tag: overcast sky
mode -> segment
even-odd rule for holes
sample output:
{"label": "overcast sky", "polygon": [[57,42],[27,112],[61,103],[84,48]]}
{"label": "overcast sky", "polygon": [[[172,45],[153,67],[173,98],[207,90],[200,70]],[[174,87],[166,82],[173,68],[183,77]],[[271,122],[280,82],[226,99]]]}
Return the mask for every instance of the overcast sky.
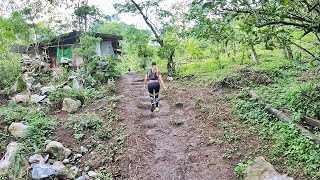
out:
{"label": "overcast sky", "polygon": [[[89,4],[98,6],[98,7],[104,14],[109,15],[115,14],[118,12],[114,9],[113,4],[121,2],[123,2],[123,0],[89,0]],[[133,15],[128,13],[123,13],[125,14],[119,14],[120,20],[128,24],[132,24],[137,26],[139,28],[144,29],[148,29],[148,27],[145,23],[143,19],[140,15],[134,16]]]}
{"label": "overcast sky", "polygon": [[[126,0],[89,0],[89,4],[98,6],[98,7],[104,14],[111,15],[117,13],[117,11],[113,8],[113,4],[118,3],[124,2]],[[138,28],[145,29],[149,29],[149,28],[145,23],[141,15],[132,16],[134,15],[127,13],[121,13],[123,14],[119,14],[120,20],[128,24],[132,24],[137,26]],[[165,0],[161,5],[161,7],[166,9],[170,7],[173,4],[178,2],[187,1],[185,0]],[[140,2],[142,0],[137,0],[137,2]]]}

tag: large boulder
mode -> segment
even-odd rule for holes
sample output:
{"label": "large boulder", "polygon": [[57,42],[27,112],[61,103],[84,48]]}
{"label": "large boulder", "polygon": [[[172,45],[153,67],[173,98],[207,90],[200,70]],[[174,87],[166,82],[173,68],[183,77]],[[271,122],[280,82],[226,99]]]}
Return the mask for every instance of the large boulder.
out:
{"label": "large boulder", "polygon": [[244,179],[247,180],[293,180],[293,178],[289,177],[286,175],[282,175],[277,172],[276,171],[272,165],[264,159],[265,158],[261,156],[256,158],[255,159],[253,165],[252,165],[247,168],[247,172]]}
{"label": "large boulder", "polygon": [[13,122],[9,127],[8,129],[11,134],[15,137],[18,138],[25,137],[27,132],[27,126],[21,122]]}
{"label": "large boulder", "polygon": [[70,149],[64,147],[60,142],[54,141],[50,141],[46,146],[46,152],[47,152],[52,155],[57,159],[61,161],[66,158],[68,158],[68,155],[69,157],[71,153]]}
{"label": "large boulder", "polygon": [[0,161],[0,174],[6,174],[9,169],[11,166],[11,165],[15,163],[15,156],[19,150],[19,149],[21,146],[21,144],[15,142],[11,142],[7,147],[5,155],[4,155]]}
{"label": "large boulder", "polygon": [[66,98],[63,100],[63,104],[62,109],[63,110],[69,113],[73,113],[77,111],[80,107],[81,105],[81,101],[79,100],[74,100],[70,98]]}

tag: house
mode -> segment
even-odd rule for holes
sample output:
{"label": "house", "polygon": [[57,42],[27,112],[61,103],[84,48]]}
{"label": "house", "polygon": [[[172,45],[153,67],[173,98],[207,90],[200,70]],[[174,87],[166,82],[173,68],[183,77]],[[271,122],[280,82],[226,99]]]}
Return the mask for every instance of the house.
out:
{"label": "house", "polygon": [[[76,54],[75,48],[79,47],[80,36],[82,32],[78,31],[73,31],[68,33],[61,35],[53,39],[47,43],[42,43],[34,44],[26,50],[26,54],[34,54],[32,55],[39,54],[43,56],[45,60],[51,64],[51,68],[55,68],[60,65],[67,64],[78,67],[83,62],[81,57]],[[124,38],[122,36],[100,33],[91,33],[96,37],[101,38],[101,41],[96,44],[96,52],[98,56],[102,58],[109,55],[115,58],[121,53],[121,48],[119,45],[119,40],[122,40]],[[21,53],[22,48],[20,48],[19,53]]]}

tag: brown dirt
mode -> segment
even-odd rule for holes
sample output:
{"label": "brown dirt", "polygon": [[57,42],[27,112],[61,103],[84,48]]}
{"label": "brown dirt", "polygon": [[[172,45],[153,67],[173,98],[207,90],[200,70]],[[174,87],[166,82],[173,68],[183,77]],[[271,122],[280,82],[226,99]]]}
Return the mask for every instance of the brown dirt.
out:
{"label": "brown dirt", "polygon": [[[225,92],[214,90],[197,88],[185,87],[178,83],[174,83],[168,84],[169,88],[166,92],[161,91],[160,96],[160,112],[151,112],[147,90],[143,89],[143,75],[134,73],[127,73],[120,81],[118,85],[119,88],[118,92],[122,97],[118,105],[118,113],[123,120],[130,135],[127,141],[127,151],[118,158],[119,172],[117,179],[180,179],[187,180],[199,179],[222,180],[237,179],[234,172],[234,168],[239,159],[245,157],[247,153],[240,149],[237,157],[228,159],[223,157],[222,147],[218,145],[213,145],[209,146],[208,143],[213,140],[219,142],[223,141],[221,135],[221,131],[218,125],[221,121],[232,122],[236,119],[232,114],[228,106],[221,103],[221,94],[229,94],[232,92]],[[258,138],[248,135],[247,140],[241,141],[240,145],[244,147],[243,150],[248,151],[257,147]],[[209,109],[207,114],[199,111],[199,99]],[[173,122],[178,120],[185,122],[181,125],[175,125]],[[251,146],[246,146],[243,144],[251,144]]]}

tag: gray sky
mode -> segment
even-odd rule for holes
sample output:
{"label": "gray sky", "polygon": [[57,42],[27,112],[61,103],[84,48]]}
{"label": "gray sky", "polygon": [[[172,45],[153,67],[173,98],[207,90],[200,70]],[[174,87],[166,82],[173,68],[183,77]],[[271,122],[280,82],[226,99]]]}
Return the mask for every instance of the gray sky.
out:
{"label": "gray sky", "polygon": [[[117,11],[113,8],[113,4],[121,2],[123,2],[123,0],[89,0],[89,4],[94,5],[96,5],[104,14],[111,15],[117,13]],[[122,13],[124,14],[119,14],[120,20],[128,24],[131,24],[135,25],[139,28],[144,29],[148,29],[148,27],[145,23],[143,19],[140,15],[134,16],[132,14],[126,13]]]}
{"label": "gray sky", "polygon": [[[109,15],[117,13],[117,11],[113,8],[113,4],[118,3],[124,2],[126,0],[89,0],[89,4],[94,5],[95,5],[105,14]],[[132,24],[137,26],[138,28],[145,29],[149,29],[149,27],[145,24],[144,20],[141,15],[132,16],[134,15],[127,13],[121,13],[123,14],[119,14],[120,20],[128,24]],[[161,4],[161,8],[168,9],[173,4],[180,2],[185,2],[189,0],[166,0]],[[143,0],[137,0],[137,2],[141,2]]]}

